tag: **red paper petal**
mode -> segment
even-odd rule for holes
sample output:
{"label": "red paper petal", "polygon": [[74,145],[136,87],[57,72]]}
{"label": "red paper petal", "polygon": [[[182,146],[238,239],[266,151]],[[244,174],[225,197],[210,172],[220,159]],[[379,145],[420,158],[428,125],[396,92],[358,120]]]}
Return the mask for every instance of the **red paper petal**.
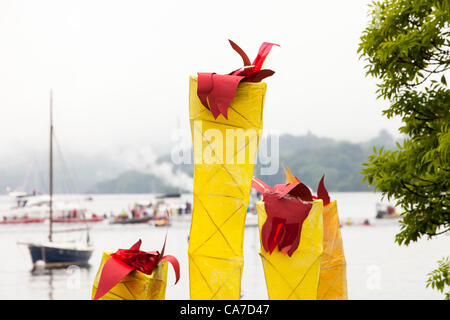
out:
{"label": "red paper petal", "polygon": [[176,280],[175,284],[179,281],[180,277],[180,266],[178,261],[174,256],[168,255],[160,259],[162,260],[166,260],[171,263],[172,266],[174,270],[176,278]]}
{"label": "red paper petal", "polygon": [[281,184],[277,185],[274,186],[274,191],[275,191],[279,193],[279,198],[281,198],[288,194],[295,197],[298,197],[304,201],[313,201],[312,194],[308,187],[299,181],[298,183]]}
{"label": "red paper petal", "polygon": [[262,194],[267,190],[268,191],[272,191],[272,188],[259,179],[255,177],[253,177],[252,182],[252,188],[256,189],[256,190]]}
{"label": "red paper petal", "polygon": [[165,237],[165,238],[161,252],[160,256],[162,256],[160,257],[164,256],[165,249],[166,245],[167,237],[167,231]]}
{"label": "red paper petal", "polygon": [[291,192],[298,184],[299,183],[292,183],[288,184],[279,184],[274,186],[274,191],[278,193],[278,198],[282,198],[283,197],[287,194]]}
{"label": "red paper petal", "polygon": [[244,66],[248,66],[251,65],[250,59],[248,57],[244,51],[235,43],[231,40],[229,40],[230,43],[233,49],[240,55],[243,60]]}
{"label": "red paper petal", "polygon": [[107,260],[103,267],[99,281],[97,290],[93,300],[96,300],[102,297],[123,279],[127,275],[134,270],[134,268],[119,260],[113,257]]}
{"label": "red paper petal", "polygon": [[279,244],[279,250],[290,256],[292,256],[293,253],[298,247],[300,240],[302,225],[305,218],[306,220],[307,212],[306,215],[303,220],[302,220],[298,223],[296,223],[286,224],[284,230],[285,230],[283,239],[280,239]]}
{"label": "red paper petal", "polygon": [[253,63],[254,66],[252,70],[252,74],[260,70],[266,58],[270,52],[273,46],[273,45],[280,46],[277,44],[265,42],[260,46],[260,48],[258,54]]}
{"label": "red paper petal", "polygon": [[271,76],[276,72],[273,71],[268,69],[264,69],[256,72],[249,76],[245,77],[242,81],[243,82],[260,82],[264,79]]}
{"label": "red paper petal", "polygon": [[[229,74],[225,75],[218,75],[214,73],[198,73],[198,85],[197,94],[203,106],[210,109],[215,119],[221,114],[227,119],[227,111],[235,95],[239,83],[244,80],[248,82],[258,82],[265,78],[274,74],[272,70],[261,70],[262,65],[274,44],[265,42],[261,46],[252,67],[236,70]],[[241,48],[231,40],[229,41],[232,47],[242,58],[245,66],[249,66],[250,62],[249,58]]]}
{"label": "red paper petal", "polygon": [[[273,192],[264,192],[264,202],[267,215],[267,219],[262,228],[261,236],[264,249],[271,254],[272,245],[274,241],[278,243],[280,250],[291,255],[298,248],[301,232],[303,222],[307,217],[312,207],[312,204],[304,202],[298,198],[288,197],[279,198],[278,194]],[[278,226],[281,222],[282,226],[278,232],[277,230]],[[274,237],[278,234],[277,238]]]}
{"label": "red paper petal", "polygon": [[279,231],[284,223],[284,219],[269,214],[266,209],[267,217],[266,221],[261,229],[261,238],[263,247],[267,252],[271,253],[276,246],[277,245],[276,238],[278,235]]}
{"label": "red paper petal", "polygon": [[312,194],[309,188],[304,184],[300,182],[294,188],[290,190],[289,194],[293,196],[298,197],[304,201],[313,201]]}
{"label": "red paper petal", "polygon": [[324,175],[323,175],[319,183],[317,193],[318,198],[323,200],[323,205],[325,206],[329,204],[330,202],[330,198],[327,190],[324,185]]}
{"label": "red paper petal", "polygon": [[278,239],[281,239],[283,236],[283,229],[284,223],[278,223],[277,227],[276,228],[275,233],[273,237],[274,238],[270,240],[271,242],[269,249],[269,253],[272,253],[275,248],[277,247]]}
{"label": "red paper petal", "polygon": [[209,109],[210,109],[207,99],[208,94],[212,91],[213,87],[213,81],[212,77],[213,73],[198,73],[198,83],[197,94],[203,106],[204,106]]}
{"label": "red paper petal", "polygon": [[140,247],[142,243],[141,239],[139,239],[138,242],[137,242],[128,250],[139,251],[140,249]]}
{"label": "red paper petal", "polygon": [[223,75],[202,73],[198,73],[198,86],[197,93],[203,105],[210,109],[215,119],[221,114],[226,118],[229,105],[230,105],[236,93],[238,85],[244,76]]}

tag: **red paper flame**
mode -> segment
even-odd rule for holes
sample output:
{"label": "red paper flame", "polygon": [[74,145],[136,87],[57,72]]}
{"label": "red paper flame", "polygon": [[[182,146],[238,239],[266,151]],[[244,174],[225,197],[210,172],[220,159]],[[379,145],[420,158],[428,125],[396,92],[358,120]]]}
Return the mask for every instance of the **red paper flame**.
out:
{"label": "red paper flame", "polygon": [[330,198],[327,190],[325,187],[324,183],[324,179],[325,175],[323,175],[319,183],[317,192],[317,196],[318,198],[323,200],[323,205],[325,206],[329,204],[330,202]]}
{"label": "red paper flame", "polygon": [[277,44],[264,42],[260,48],[257,56],[251,65],[248,57],[242,49],[236,44],[233,41],[229,40],[231,47],[243,58],[244,67],[234,71],[226,75],[219,75],[215,73],[198,73],[198,83],[197,94],[203,106],[210,109],[215,119],[221,114],[228,120],[227,111],[236,93],[237,88],[240,82],[260,82],[265,78],[273,75],[274,71],[266,69],[261,70],[263,64],[272,47]]}
{"label": "red paper flame", "polygon": [[330,198],[327,190],[324,184],[324,174],[320,180],[316,197],[312,195],[310,189],[300,181],[297,177],[293,176],[288,168],[285,172],[287,176],[287,181],[298,181],[296,182],[276,185],[272,188],[259,179],[254,177],[252,181],[252,187],[263,195],[267,215],[267,219],[262,228],[261,233],[262,244],[264,249],[271,254],[277,245],[279,250],[291,256],[298,247],[300,239],[302,226],[312,207],[311,202],[315,199],[322,199],[324,207],[330,203]]}
{"label": "red paper flame", "polygon": [[277,245],[280,251],[291,256],[299,246],[303,222],[307,217],[313,205],[305,201],[312,201],[312,195],[308,188],[302,182],[276,185],[272,188],[260,180],[254,177],[252,181],[252,187],[263,194],[265,207],[267,218],[262,228],[261,233],[262,244],[264,249],[271,254]]}
{"label": "red paper flame", "polygon": [[176,277],[175,285],[180,277],[180,268],[178,260],[173,256],[169,255],[163,256],[165,248],[166,240],[165,240],[161,254],[157,251],[150,252],[140,251],[140,247],[142,242],[140,239],[129,249],[120,249],[111,254],[111,258],[107,260],[103,267],[94,301],[95,300],[99,299],[109,291],[123,279],[127,275],[133,270],[137,270],[145,274],[150,275],[161,260],[166,260],[171,263],[174,269]]}

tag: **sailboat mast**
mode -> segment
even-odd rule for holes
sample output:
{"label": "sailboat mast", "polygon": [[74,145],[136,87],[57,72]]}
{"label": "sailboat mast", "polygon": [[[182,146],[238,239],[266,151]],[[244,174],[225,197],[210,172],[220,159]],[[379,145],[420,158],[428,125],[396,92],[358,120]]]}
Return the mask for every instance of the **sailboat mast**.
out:
{"label": "sailboat mast", "polygon": [[52,226],[53,220],[52,222],[53,212],[53,177],[53,114],[52,116],[53,110],[53,94],[51,89],[50,96],[50,133],[49,164],[49,195],[50,199],[49,206],[50,206],[49,215],[50,220],[49,223],[49,240],[51,243],[52,239]]}
{"label": "sailboat mast", "polygon": [[[177,116],[177,134],[180,135],[180,139],[182,139],[180,124],[180,118],[181,117]],[[181,187],[179,183],[178,186],[178,192],[181,196]]]}

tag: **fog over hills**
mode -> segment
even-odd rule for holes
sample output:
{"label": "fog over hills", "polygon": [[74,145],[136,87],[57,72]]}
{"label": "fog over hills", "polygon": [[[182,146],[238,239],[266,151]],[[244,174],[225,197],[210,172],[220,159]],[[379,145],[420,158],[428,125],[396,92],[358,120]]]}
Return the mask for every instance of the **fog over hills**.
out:
{"label": "fog over hills", "polygon": [[[114,151],[85,154],[78,152],[63,152],[56,143],[54,159],[54,193],[133,193],[190,191],[192,187],[193,164],[174,164],[170,153],[158,152],[149,146],[143,147],[129,146],[121,147]],[[365,191],[370,190],[367,185],[361,183],[361,163],[365,162],[373,147],[395,148],[395,140],[383,129],[377,137],[361,143],[354,143],[319,137],[311,133],[302,136],[284,135],[279,136],[280,157],[278,171],[272,175],[261,175],[261,169],[265,166],[258,163],[255,166],[255,174],[271,185],[284,182],[283,166],[287,166],[304,182],[314,189],[322,174],[326,174],[326,184],[331,191]],[[0,192],[5,194],[7,187],[17,190],[48,192],[48,156],[46,150],[36,151],[28,149],[26,151],[4,154],[0,158]],[[192,152],[189,148],[185,152]]]}

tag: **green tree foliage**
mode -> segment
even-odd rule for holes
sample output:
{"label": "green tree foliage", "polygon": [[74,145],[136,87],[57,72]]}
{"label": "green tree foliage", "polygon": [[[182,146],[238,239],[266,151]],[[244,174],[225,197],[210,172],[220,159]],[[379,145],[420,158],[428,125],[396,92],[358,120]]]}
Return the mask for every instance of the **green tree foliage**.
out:
{"label": "green tree foliage", "polygon": [[445,75],[450,66],[450,0],[388,0],[381,2],[374,2],[371,6],[371,23],[363,33],[358,51],[367,63],[367,74],[379,79],[377,97],[389,101],[390,106],[382,113],[389,118],[401,117],[403,125],[399,130],[409,137],[394,151],[374,150],[363,170],[364,178],[386,197],[396,199],[405,212],[401,224],[401,231],[396,237],[397,243],[407,245],[412,241],[416,241],[423,236],[433,237],[450,230],[450,130],[450,96]]}
{"label": "green tree foliage", "polygon": [[[429,277],[427,281],[427,287],[431,287],[440,291],[440,292],[444,292],[445,288],[446,287],[450,286],[450,260],[448,256],[439,261],[438,262],[438,267],[439,268],[428,274]],[[450,292],[445,293],[445,300],[450,300]]]}

